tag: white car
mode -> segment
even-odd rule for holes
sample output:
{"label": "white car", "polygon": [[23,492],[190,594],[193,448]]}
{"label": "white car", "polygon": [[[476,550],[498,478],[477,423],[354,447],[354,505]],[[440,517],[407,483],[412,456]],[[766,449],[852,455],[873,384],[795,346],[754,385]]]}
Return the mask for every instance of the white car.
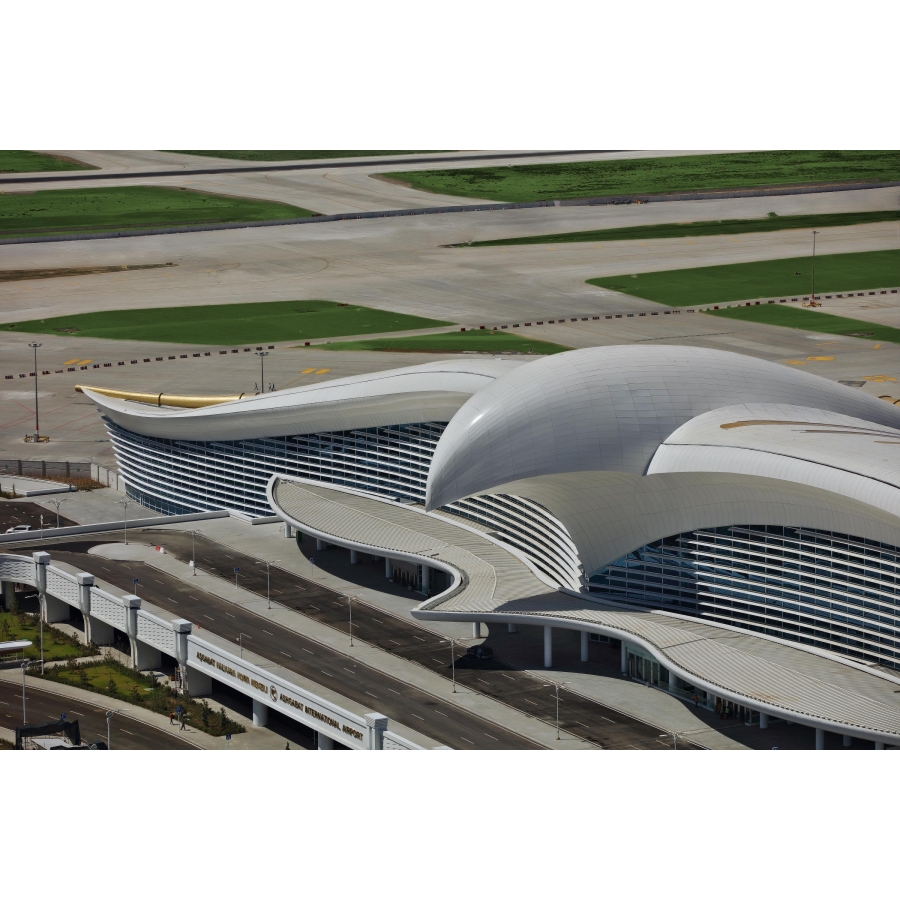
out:
{"label": "white car", "polygon": [[9,534],[21,532],[26,532],[31,530],[33,526],[25,524],[21,524],[8,528],[5,533]]}

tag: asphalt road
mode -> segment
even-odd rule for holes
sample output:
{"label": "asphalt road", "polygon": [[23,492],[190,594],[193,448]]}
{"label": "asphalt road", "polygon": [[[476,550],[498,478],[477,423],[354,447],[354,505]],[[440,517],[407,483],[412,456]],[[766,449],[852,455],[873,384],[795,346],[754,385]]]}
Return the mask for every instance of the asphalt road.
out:
{"label": "asphalt road", "polygon": [[139,578],[141,597],[176,616],[185,617],[200,625],[199,636],[206,629],[235,642],[242,631],[244,648],[409,726],[455,749],[540,749],[540,745],[320,644],[255,614],[195,588],[142,562],[107,560],[98,556],[85,556],[89,547],[108,540],[46,544],[54,559],[90,572],[127,592],[132,592],[134,577]]}
{"label": "asphalt road", "polygon": [[[61,713],[66,712],[68,722],[78,719],[83,741],[88,743],[99,740],[107,741],[106,709],[94,705],[87,699],[72,700],[68,697],[54,693],[52,689],[36,688],[26,685],[26,709],[29,724],[41,724],[58,719]],[[193,745],[179,739],[175,734],[117,713],[112,719],[111,736],[111,749],[118,750],[148,749],[153,750],[175,750],[198,749]],[[0,725],[12,730],[22,724],[22,685],[0,681]]]}
{"label": "asphalt road", "polygon": [[[556,695],[545,681],[497,660],[481,661],[466,658],[465,647],[456,647],[453,666],[449,642],[424,628],[361,602],[353,603],[353,637],[419,665],[451,681],[454,668],[457,682],[468,689],[490,697],[529,716],[556,725]],[[671,743],[660,739],[660,730],[581,695],[561,689],[559,707],[561,729],[604,749],[671,749]],[[348,603],[340,594],[274,566],[271,567],[271,600],[340,631],[349,633]],[[257,559],[197,535],[196,546],[198,568],[232,581],[234,567],[240,568],[239,586],[265,597],[267,592],[266,569]],[[150,542],[162,544],[169,553],[186,562],[191,558],[191,536],[181,531],[153,532]],[[201,612],[199,621],[221,635],[221,624],[237,625],[225,618],[224,601],[210,597],[217,611]],[[415,718],[398,715],[399,720],[453,746],[459,746],[421,725],[421,709],[407,712]],[[270,650],[256,646],[255,651],[280,663],[281,647],[274,656]],[[77,563],[100,575],[93,555],[90,561]],[[143,586],[146,578],[163,578],[151,568],[145,577],[138,575]],[[343,661],[331,677],[346,678]],[[350,697],[345,686],[328,681],[329,685]],[[133,576],[129,568],[120,584],[129,584]],[[253,617],[256,624],[253,633],[259,641],[259,620]],[[468,734],[466,738],[480,745],[477,734]],[[321,681],[315,671],[307,677]],[[140,563],[125,563],[129,567],[145,565]],[[179,612],[190,617],[182,607]]]}
{"label": "asphalt road", "polygon": [[[43,515],[44,528],[56,527],[57,517],[55,510],[50,511],[29,501],[0,503],[0,533],[4,533],[10,527],[22,524],[31,525],[33,530],[38,531],[40,527],[40,516]],[[60,526],[64,527],[78,524],[60,513],[59,518]]]}

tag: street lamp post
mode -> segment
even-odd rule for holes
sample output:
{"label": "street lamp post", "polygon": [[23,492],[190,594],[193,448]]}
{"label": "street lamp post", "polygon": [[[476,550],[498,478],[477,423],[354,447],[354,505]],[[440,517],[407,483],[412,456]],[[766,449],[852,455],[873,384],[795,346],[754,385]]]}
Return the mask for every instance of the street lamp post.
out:
{"label": "street lamp post", "polygon": [[265,357],[269,355],[269,351],[256,351],[256,355],[260,358],[261,368],[261,377],[260,381],[261,389],[261,393],[266,391],[265,385],[264,372],[264,361]]}
{"label": "street lamp post", "polygon": [[273,560],[264,560],[267,570],[267,608],[271,611],[271,601],[270,572],[270,567],[271,563],[277,562],[281,559],[275,559]]}
{"label": "street lamp post", "polygon": [[42,542],[43,538],[43,516],[41,513],[40,518],[40,539]]}
{"label": "street lamp post", "polygon": [[117,505],[118,504],[123,506],[124,510],[124,542],[126,546],[128,545],[127,534],[127,506],[135,501],[128,499],[117,501]]}
{"label": "street lamp post", "polygon": [[35,664],[36,660],[27,660],[21,663],[22,671],[22,693],[23,715],[23,725],[27,724],[26,697],[26,684],[25,677],[28,666]]}
{"label": "street lamp post", "polygon": [[813,230],[813,242],[812,265],[812,275],[811,298],[811,302],[815,302],[815,261],[816,241],[816,237],[820,232]]}
{"label": "street lamp post", "polygon": [[353,647],[352,614],[352,602],[354,598],[350,595],[347,595],[348,602],[349,616],[349,628],[350,646]]}
{"label": "street lamp post", "polygon": [[110,710],[106,712],[107,730],[107,749],[111,751],[111,721],[114,714],[120,712],[127,711],[125,710]]}
{"label": "street lamp post", "polygon": [[551,682],[546,685],[554,688],[555,692],[556,718],[556,740],[560,740],[560,729],[559,706],[559,688],[572,682],[564,681],[562,682]]}
{"label": "street lamp post", "polygon": [[33,438],[34,443],[39,442],[39,418],[38,395],[38,379],[37,356],[37,349],[41,347],[41,343],[31,342],[28,346],[33,349],[34,353],[35,401],[35,430]]}
{"label": "street lamp post", "polygon": [[196,531],[192,529],[190,532],[192,540],[192,556],[191,560],[192,576],[196,576],[196,567],[195,544],[195,535]]}
{"label": "street lamp post", "polygon": [[243,649],[242,640],[243,636],[251,637],[250,635],[239,631],[238,641],[239,639],[240,654],[240,658],[243,659]]}
{"label": "street lamp post", "polygon": [[55,505],[56,508],[57,522],[56,528],[60,528],[60,507],[61,503],[66,501],[63,499],[51,499],[50,502]]}
{"label": "street lamp post", "polygon": [[456,641],[452,638],[448,638],[451,646],[451,662],[452,684],[452,693],[456,693],[455,680],[455,647]]}

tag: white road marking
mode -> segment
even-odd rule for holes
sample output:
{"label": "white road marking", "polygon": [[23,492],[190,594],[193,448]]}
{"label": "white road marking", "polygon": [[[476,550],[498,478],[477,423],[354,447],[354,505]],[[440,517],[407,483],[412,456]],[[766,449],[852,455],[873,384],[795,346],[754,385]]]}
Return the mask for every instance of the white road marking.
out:
{"label": "white road marking", "polygon": [[281,654],[289,658],[293,658],[289,654],[283,651],[279,651]]}
{"label": "white road marking", "polygon": [[262,629],[264,633],[265,633],[271,636],[274,636],[273,633],[266,631],[268,630]]}

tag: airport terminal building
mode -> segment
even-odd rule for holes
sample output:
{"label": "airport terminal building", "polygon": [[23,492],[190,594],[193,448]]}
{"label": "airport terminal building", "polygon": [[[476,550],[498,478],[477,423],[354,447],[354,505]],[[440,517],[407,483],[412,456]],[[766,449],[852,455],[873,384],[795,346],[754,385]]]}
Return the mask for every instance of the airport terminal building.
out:
{"label": "airport terminal building", "polygon": [[859,391],[795,369],[736,354],[699,348],[618,346],[573,351],[535,360],[468,357],[364,375],[194,408],[134,402],[127,393],[84,387],[104,416],[130,496],[151,509],[173,514],[223,508],[248,518],[277,515],[306,535],[378,557],[424,595],[414,616],[509,625],[536,624],[545,628],[545,663],[552,665],[552,630],[565,627],[592,635],[621,641],[623,671],[645,680],[736,703],[763,726],[771,715],[889,744],[900,742],[900,715],[894,695],[900,680],[900,409]]}

